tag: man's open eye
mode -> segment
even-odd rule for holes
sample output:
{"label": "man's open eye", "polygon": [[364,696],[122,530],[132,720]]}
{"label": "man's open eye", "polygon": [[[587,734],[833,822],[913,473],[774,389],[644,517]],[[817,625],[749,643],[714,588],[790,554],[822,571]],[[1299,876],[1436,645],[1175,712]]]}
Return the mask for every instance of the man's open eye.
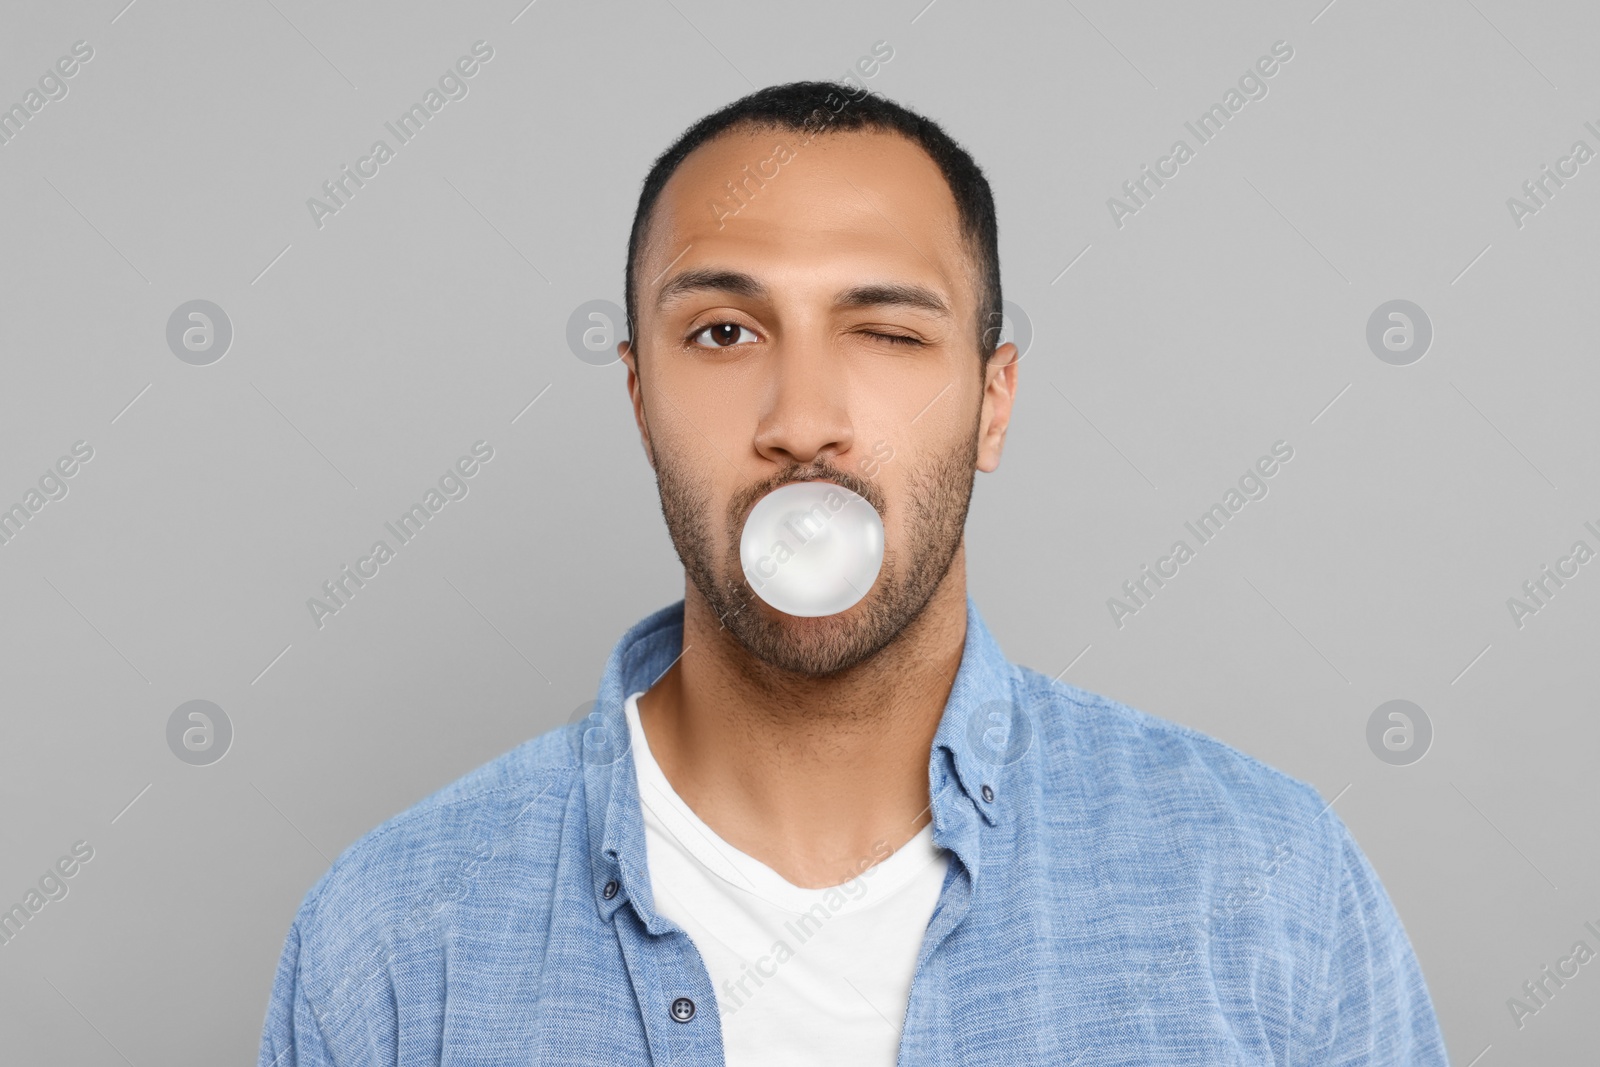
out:
{"label": "man's open eye", "polygon": [[741,343],[737,339],[741,331],[749,335],[752,340],[756,339],[754,332],[748,328],[732,322],[722,322],[709,325],[698,330],[687,339],[692,343],[699,345],[699,338],[710,333],[713,346],[727,348]]}

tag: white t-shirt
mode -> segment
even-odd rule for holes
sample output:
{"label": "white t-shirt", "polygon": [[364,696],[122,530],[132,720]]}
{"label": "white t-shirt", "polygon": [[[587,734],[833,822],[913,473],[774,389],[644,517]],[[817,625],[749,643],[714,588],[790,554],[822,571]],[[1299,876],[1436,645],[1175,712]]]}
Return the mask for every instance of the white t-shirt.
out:
{"label": "white t-shirt", "polygon": [[816,890],[794,886],[770,867],[727,844],[678,797],[651,754],[639,721],[636,692],[625,703],[643,810],[648,868],[658,912],[686,931],[705,962],[718,998],[727,1067],[894,1066],[919,948],[948,870],[948,851],[933,845],[931,823],[898,850],[862,857],[863,873],[838,886]]}

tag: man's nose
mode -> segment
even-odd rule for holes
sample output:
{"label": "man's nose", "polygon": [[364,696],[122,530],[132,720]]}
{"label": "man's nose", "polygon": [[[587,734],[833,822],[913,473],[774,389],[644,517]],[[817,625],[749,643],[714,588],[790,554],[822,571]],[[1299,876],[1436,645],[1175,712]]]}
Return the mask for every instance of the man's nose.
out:
{"label": "man's nose", "polygon": [[756,451],[781,466],[810,464],[821,454],[835,455],[848,451],[853,442],[850,371],[847,360],[822,339],[794,340],[776,347],[767,365],[764,404],[755,439]]}

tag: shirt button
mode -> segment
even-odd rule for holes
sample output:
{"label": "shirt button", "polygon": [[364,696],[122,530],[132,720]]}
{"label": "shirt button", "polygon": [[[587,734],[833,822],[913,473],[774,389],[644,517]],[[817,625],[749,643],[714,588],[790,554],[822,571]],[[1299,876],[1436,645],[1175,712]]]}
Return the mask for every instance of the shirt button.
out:
{"label": "shirt button", "polygon": [[609,900],[615,897],[619,889],[619,883],[614,880],[610,880],[603,887],[603,895],[604,899]]}
{"label": "shirt button", "polygon": [[692,999],[685,997],[679,997],[672,1002],[670,1012],[673,1019],[680,1023],[687,1023],[694,1017],[696,1008]]}
{"label": "shirt button", "polygon": [[994,799],[994,791],[987,783],[981,786],[981,793],[985,802],[992,802]]}

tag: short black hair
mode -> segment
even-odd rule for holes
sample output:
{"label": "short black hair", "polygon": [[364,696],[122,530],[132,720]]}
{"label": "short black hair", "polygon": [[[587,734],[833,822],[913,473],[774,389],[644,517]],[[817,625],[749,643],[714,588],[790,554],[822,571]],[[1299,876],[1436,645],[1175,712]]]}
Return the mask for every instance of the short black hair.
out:
{"label": "short black hair", "polygon": [[625,279],[626,316],[630,341],[636,336],[635,261],[656,203],[667,181],[693,150],[732,128],[804,132],[810,137],[827,132],[865,130],[899,133],[921,147],[938,166],[956,202],[961,230],[977,267],[978,293],[977,340],[981,376],[997,344],[1003,313],[996,214],[991,189],[979,165],[939,124],[865,88],[827,81],[797,81],[756,90],[694,123],[656,160],[644,180],[629,239]]}

